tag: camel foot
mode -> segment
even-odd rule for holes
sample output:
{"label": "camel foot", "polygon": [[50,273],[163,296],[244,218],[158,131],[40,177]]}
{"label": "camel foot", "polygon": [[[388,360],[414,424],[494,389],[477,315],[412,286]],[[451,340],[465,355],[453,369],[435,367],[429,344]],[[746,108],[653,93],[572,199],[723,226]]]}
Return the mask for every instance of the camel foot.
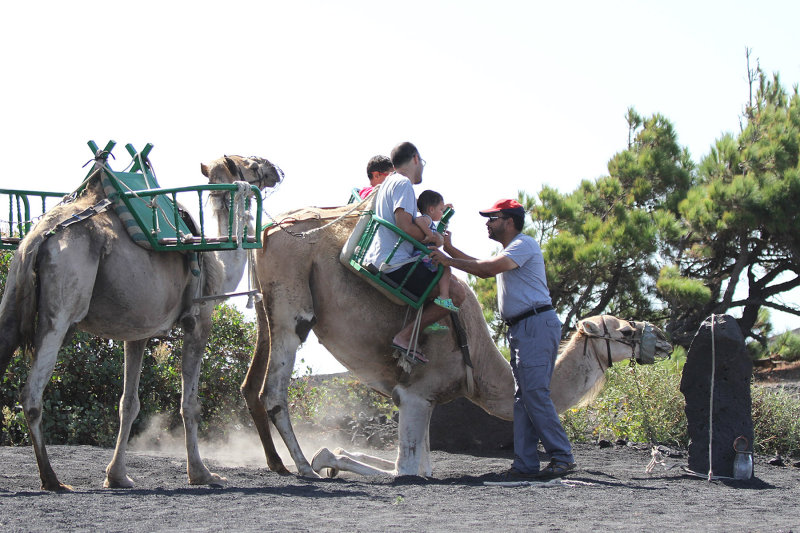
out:
{"label": "camel foot", "polygon": [[335,455],[326,448],[322,448],[316,452],[316,453],[312,459],[311,465],[313,470],[324,477],[335,478],[339,472],[338,468],[328,466],[334,462],[336,458]]}
{"label": "camel foot", "polygon": [[108,477],[105,480],[103,486],[105,488],[134,488],[134,482],[130,477],[126,476],[122,479],[112,479]]}
{"label": "camel foot", "polygon": [[46,484],[42,484],[41,488],[44,490],[54,492],[74,492],[74,488],[70,485],[65,484],[58,482],[54,484],[50,483]]}
{"label": "camel foot", "polygon": [[277,467],[278,468],[269,467],[271,471],[272,471],[282,476],[288,476],[292,475],[291,471],[290,471],[282,464]]}
{"label": "camel foot", "polygon": [[214,487],[222,487],[226,486],[228,482],[227,478],[226,478],[214,473],[208,473],[210,474],[201,480],[196,480],[190,479],[189,482],[190,485],[208,485]]}
{"label": "camel foot", "polygon": [[316,473],[311,466],[307,464],[298,467],[298,476],[303,477],[315,479],[319,479],[321,476]]}

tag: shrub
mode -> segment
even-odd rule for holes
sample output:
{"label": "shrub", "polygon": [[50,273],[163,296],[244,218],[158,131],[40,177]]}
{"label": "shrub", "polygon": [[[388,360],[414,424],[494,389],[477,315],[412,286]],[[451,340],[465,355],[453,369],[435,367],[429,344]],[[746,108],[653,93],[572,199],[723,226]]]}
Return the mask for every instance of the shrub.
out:
{"label": "shrub", "polygon": [[[598,398],[590,406],[570,410],[562,415],[562,421],[570,439],[576,442],[604,439],[609,440],[623,439],[639,442],[653,442],[680,447],[688,446],[687,424],[684,411],[685,401],[679,390],[681,374],[686,352],[678,348],[671,359],[648,367],[637,367],[633,370],[620,364],[608,371],[608,382]],[[754,451],[761,454],[800,455],[800,397],[785,390],[753,385],[751,389],[754,432]]]}
{"label": "shrub", "polygon": [[753,386],[752,391],[752,410],[754,429],[754,451],[763,454],[780,454],[792,456],[800,456],[800,397],[796,394],[789,393],[786,389],[769,387]]}
{"label": "shrub", "polygon": [[[86,444],[104,446],[114,446],[119,424],[118,405],[123,383],[123,343],[92,336],[85,333],[77,333],[60,351],[54,373],[43,394],[43,430],[49,442],[57,444]],[[255,332],[255,325],[234,308],[223,304],[214,311],[212,328],[201,370],[199,397],[204,409],[199,430],[223,432],[232,425],[250,423],[250,417],[239,388],[248,368]],[[180,330],[175,329],[163,338],[153,339],[147,344],[139,389],[141,409],[132,429],[132,436],[144,429],[144,423],[154,414],[163,414],[167,430],[180,426],[181,348]],[[26,380],[29,363],[17,352],[1,382],[0,405],[3,421],[0,444],[25,444],[29,442],[18,396]]]}
{"label": "shrub", "polygon": [[800,360],[800,335],[787,331],[776,338],[771,347],[772,352],[778,355],[780,359],[790,362]]}

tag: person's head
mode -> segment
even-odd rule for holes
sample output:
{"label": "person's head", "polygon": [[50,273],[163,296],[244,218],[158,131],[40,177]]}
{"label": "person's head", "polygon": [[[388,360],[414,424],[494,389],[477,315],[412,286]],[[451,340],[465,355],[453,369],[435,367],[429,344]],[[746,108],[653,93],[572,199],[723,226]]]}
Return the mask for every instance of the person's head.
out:
{"label": "person's head", "polygon": [[391,161],[396,171],[411,180],[413,184],[418,184],[422,182],[422,174],[425,161],[421,157],[416,147],[411,142],[403,142],[394,147],[391,153]]}
{"label": "person's head", "polygon": [[426,190],[419,194],[417,201],[419,212],[430,217],[434,221],[441,220],[445,207],[442,195],[436,191]]}
{"label": "person's head", "polygon": [[383,182],[387,176],[393,172],[394,168],[391,161],[387,156],[381,155],[377,155],[369,159],[366,170],[370,185],[375,186]]}
{"label": "person's head", "polygon": [[525,212],[524,208],[518,201],[511,199],[500,199],[493,206],[485,210],[478,212],[483,216],[488,218],[487,222],[487,226],[490,238],[502,242],[507,239],[509,240],[523,229]]}

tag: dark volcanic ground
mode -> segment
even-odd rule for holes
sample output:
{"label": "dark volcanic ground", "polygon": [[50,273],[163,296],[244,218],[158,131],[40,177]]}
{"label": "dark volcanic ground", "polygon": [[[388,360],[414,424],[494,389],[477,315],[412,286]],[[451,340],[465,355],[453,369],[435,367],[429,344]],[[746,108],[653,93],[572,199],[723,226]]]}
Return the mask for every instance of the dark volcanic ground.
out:
{"label": "dark volcanic ground", "polygon": [[[183,457],[160,452],[132,452],[129,457],[129,473],[138,486],[131,490],[102,490],[105,469],[113,450],[84,446],[49,446],[51,460],[62,481],[74,485],[74,493],[57,494],[41,492],[32,448],[0,447],[0,528],[1,532],[69,530],[114,531],[200,531],[223,530],[246,531],[511,531],[534,530],[577,531],[603,530],[612,531],[800,531],[800,467],[767,465],[766,458],[757,457],[753,482],[709,481],[688,475],[681,467],[687,465],[686,455],[666,458],[668,470],[659,465],[650,476],[644,471],[651,458],[648,450],[630,446],[601,447],[581,444],[574,446],[579,468],[563,482],[512,487],[485,486],[483,482],[495,480],[493,474],[510,466],[510,452],[476,455],[433,452],[433,478],[363,479],[349,475],[328,481],[277,476],[261,465],[225,466],[238,462],[228,458],[206,460],[211,468],[229,479],[226,489],[188,486]],[[383,452],[382,457],[392,458],[393,452]]]}

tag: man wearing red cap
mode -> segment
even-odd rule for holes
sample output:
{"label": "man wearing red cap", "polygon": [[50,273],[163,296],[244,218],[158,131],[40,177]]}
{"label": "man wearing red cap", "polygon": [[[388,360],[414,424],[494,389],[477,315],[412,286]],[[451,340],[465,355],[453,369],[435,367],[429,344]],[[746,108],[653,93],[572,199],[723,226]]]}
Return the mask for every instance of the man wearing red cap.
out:
{"label": "man wearing red cap", "polygon": [[[538,478],[543,479],[564,475],[575,468],[570,443],[550,397],[550,383],[561,335],[561,323],[554,310],[547,285],[543,254],[535,239],[522,233],[525,211],[522,205],[513,199],[502,199],[479,214],[487,218],[488,237],[504,245],[501,253],[488,259],[476,259],[453,247],[449,233],[445,235],[444,251],[449,255],[436,250],[431,254],[434,261],[453,267],[482,278],[497,276],[498,309],[508,327],[506,335],[511,354],[510,361],[516,384],[513,421],[515,459],[505,477],[512,479]],[[541,469],[538,454],[538,444],[540,440],[551,459],[549,465]]]}

